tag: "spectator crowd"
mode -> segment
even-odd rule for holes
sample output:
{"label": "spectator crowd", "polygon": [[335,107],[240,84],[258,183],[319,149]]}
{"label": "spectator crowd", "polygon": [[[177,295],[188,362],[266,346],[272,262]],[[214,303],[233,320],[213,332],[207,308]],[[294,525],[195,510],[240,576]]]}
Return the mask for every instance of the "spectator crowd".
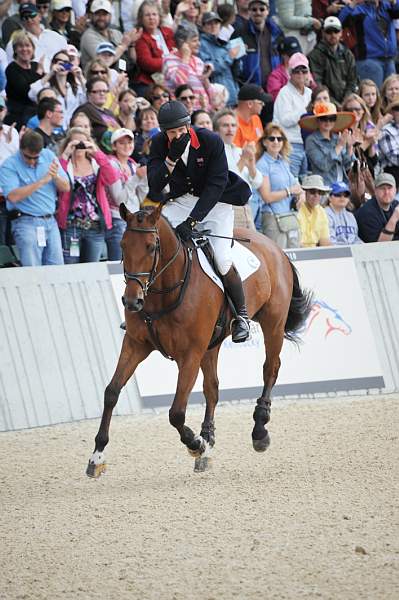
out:
{"label": "spectator crowd", "polygon": [[182,102],[191,116],[192,126],[213,131],[224,143],[228,168],[244,179],[253,191],[248,205],[234,208],[236,226],[255,228],[284,248],[310,247],[399,240],[399,79],[398,68],[399,0],[98,0],[0,0],[0,246],[13,247],[22,266],[57,264],[121,259],[120,241],[126,226],[117,209],[122,201],[133,211],[159,200],[150,194],[146,173],[153,139],[159,134],[158,110],[172,98]]}

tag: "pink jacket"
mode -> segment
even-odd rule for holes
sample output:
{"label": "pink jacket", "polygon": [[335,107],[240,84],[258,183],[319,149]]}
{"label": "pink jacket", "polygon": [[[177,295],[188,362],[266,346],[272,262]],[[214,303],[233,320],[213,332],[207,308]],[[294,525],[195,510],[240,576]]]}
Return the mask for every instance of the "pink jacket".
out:
{"label": "pink jacket", "polygon": [[[97,202],[102,212],[104,218],[106,229],[112,229],[112,218],[106,191],[106,187],[116,182],[121,176],[120,172],[112,166],[110,158],[100,150],[95,153],[92,161],[94,170],[98,172],[96,187],[96,194]],[[58,208],[56,217],[60,229],[66,229],[67,225],[67,219],[70,208],[71,191],[60,194]],[[74,181],[73,168],[72,160],[67,161],[60,157],[60,164],[70,177],[73,186]]]}

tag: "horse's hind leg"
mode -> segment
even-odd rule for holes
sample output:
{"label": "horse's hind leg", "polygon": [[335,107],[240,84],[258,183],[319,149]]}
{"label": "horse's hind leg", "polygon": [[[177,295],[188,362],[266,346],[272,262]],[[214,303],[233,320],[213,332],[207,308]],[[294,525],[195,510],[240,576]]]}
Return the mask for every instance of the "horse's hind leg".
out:
{"label": "horse's hind leg", "polygon": [[263,366],[263,378],[264,384],[261,397],[257,399],[257,405],[254,411],[253,417],[255,424],[252,433],[253,446],[256,451],[261,452],[266,450],[270,443],[270,439],[269,434],[265,426],[270,421],[271,403],[271,393],[277,379],[281,363],[280,357],[284,336],[285,319],[276,318],[271,311],[264,308],[258,313],[257,318],[262,328],[264,338],[266,353],[266,359]]}
{"label": "horse's hind leg", "polygon": [[206,352],[201,362],[201,368],[204,376],[203,385],[203,390],[206,401],[206,409],[203,423],[202,423],[200,435],[206,441],[206,448],[203,454],[195,459],[194,471],[199,472],[207,470],[211,464],[211,458],[210,453],[215,443],[215,435],[214,416],[215,410],[218,400],[218,393],[219,383],[217,373],[217,365],[220,346],[218,346],[213,349]]}
{"label": "horse's hind leg", "polygon": [[104,449],[109,440],[109,428],[113,410],[118,400],[121,390],[133,374],[138,364],[144,360],[150,352],[151,348],[143,345],[139,345],[131,340],[127,333],[124,337],[120,355],[116,369],[111,381],[106,388],[104,394],[104,407],[101,421],[99,429],[95,439],[95,449],[89,461],[86,473],[89,477],[98,478],[106,468],[104,453]]}

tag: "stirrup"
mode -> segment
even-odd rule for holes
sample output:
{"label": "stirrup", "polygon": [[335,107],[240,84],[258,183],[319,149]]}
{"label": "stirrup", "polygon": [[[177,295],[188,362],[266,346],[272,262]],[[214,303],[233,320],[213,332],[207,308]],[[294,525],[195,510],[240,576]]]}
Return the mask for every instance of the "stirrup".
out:
{"label": "stirrup", "polygon": [[[238,315],[232,319],[230,323],[230,332],[232,335],[232,341],[236,343],[247,341],[250,336],[250,326],[249,319],[244,317],[240,315]],[[242,331],[240,332],[240,336],[234,340],[233,331],[234,325],[239,323],[241,327]]]}

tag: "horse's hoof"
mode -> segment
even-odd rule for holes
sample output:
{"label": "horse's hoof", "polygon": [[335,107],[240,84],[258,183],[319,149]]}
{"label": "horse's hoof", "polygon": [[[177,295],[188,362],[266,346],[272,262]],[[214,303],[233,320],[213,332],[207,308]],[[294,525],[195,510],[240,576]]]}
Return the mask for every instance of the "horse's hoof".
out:
{"label": "horse's hoof", "polygon": [[208,470],[212,468],[212,458],[208,456],[200,456],[195,459],[194,468],[194,472],[203,472]]}
{"label": "horse's hoof", "polygon": [[197,436],[194,441],[194,442],[198,443],[198,448],[191,448],[187,447],[187,449],[191,457],[197,458],[201,456],[204,452],[206,448],[206,442],[201,436]]}
{"label": "horse's hoof", "polygon": [[265,437],[259,440],[255,439],[252,439],[253,445],[254,450],[257,452],[265,452],[269,446],[270,444],[270,437],[268,433],[267,433]]}
{"label": "horse's hoof", "polygon": [[99,478],[106,470],[106,463],[96,464],[90,460],[87,467],[86,471],[86,475],[91,478]]}

